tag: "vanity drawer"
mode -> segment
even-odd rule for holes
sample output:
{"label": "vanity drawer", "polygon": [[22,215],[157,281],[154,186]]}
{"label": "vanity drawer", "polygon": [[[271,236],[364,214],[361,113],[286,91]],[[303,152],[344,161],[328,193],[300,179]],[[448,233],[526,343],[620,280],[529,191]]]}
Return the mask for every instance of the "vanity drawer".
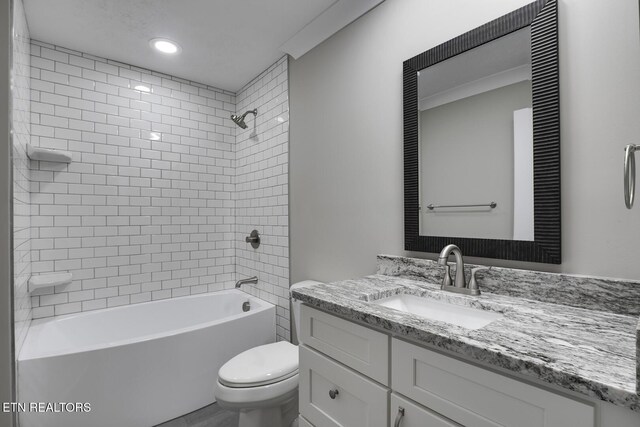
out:
{"label": "vanity drawer", "polygon": [[299,374],[300,378],[300,414],[316,427],[387,427],[389,390],[334,361],[304,346],[300,346]]}
{"label": "vanity drawer", "polygon": [[460,424],[450,421],[431,411],[425,408],[399,396],[392,392],[390,403],[390,417],[389,425],[395,427],[398,420],[397,427],[422,427],[426,426],[433,427],[460,427]]}
{"label": "vanity drawer", "polygon": [[392,389],[437,412],[465,426],[484,427],[508,426],[529,427],[561,427],[574,426],[585,427],[594,426],[594,407],[574,400],[509,378],[394,338],[392,342]]}
{"label": "vanity drawer", "polygon": [[389,343],[390,337],[387,335],[312,308],[303,304],[301,312],[301,318],[300,335],[302,343],[319,351],[335,359],[373,379],[385,385],[389,385]]}

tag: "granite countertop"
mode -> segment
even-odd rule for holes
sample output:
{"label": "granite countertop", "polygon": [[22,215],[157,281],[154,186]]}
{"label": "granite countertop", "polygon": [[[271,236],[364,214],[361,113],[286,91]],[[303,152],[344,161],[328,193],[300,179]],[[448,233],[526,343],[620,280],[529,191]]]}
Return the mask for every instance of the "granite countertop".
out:
{"label": "granite countertop", "polygon": [[[479,362],[508,370],[640,412],[640,397],[637,393],[636,336],[638,324],[637,316],[594,310],[487,292],[479,296],[467,296],[439,290],[439,285],[411,278],[377,274],[359,279],[336,282],[292,290],[292,297],[315,307],[350,320],[361,322],[392,334],[456,353]],[[428,319],[375,304],[375,300],[402,293],[424,296],[456,304],[502,313],[503,317],[482,328],[474,330]]]}

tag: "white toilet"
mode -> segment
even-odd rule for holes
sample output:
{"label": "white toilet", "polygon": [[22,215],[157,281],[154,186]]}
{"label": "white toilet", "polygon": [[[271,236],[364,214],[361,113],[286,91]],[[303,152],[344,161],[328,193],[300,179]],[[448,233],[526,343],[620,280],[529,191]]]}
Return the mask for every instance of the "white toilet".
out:
{"label": "white toilet", "polygon": [[[289,427],[297,420],[298,412],[298,347],[286,341],[282,341],[252,348],[234,357],[223,365],[219,370],[215,393],[216,399],[220,407],[240,411],[239,427]],[[300,302],[292,300],[292,313],[297,333],[299,326]],[[321,283],[308,280],[292,285],[290,289],[308,286]]]}

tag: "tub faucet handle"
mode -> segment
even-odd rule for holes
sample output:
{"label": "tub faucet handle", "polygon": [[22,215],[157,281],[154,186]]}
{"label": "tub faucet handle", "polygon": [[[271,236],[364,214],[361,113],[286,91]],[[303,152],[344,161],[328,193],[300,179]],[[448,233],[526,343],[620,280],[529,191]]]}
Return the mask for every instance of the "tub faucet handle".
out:
{"label": "tub faucet handle", "polygon": [[260,236],[257,230],[254,229],[250,234],[250,235],[245,238],[245,242],[247,243],[251,243],[251,246],[255,249],[259,248],[260,242]]}

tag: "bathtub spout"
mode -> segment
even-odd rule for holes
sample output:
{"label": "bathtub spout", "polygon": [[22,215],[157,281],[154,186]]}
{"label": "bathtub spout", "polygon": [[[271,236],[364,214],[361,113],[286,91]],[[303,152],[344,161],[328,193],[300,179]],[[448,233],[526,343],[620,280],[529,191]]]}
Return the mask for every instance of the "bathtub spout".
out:
{"label": "bathtub spout", "polygon": [[255,284],[259,283],[258,282],[258,280],[257,276],[253,276],[253,277],[248,278],[237,281],[235,287],[240,289],[241,285],[250,283]]}

